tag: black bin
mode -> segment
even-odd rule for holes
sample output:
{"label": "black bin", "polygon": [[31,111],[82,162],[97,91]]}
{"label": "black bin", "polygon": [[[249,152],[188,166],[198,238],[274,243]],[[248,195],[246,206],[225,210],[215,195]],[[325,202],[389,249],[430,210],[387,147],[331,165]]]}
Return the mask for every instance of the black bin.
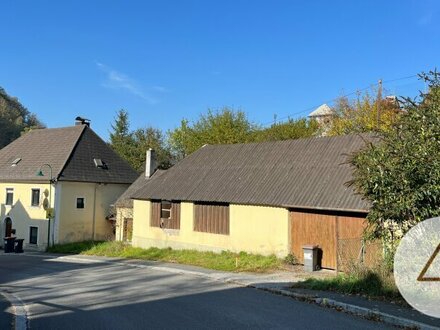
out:
{"label": "black bin", "polygon": [[25,252],[23,250],[23,243],[24,239],[15,239],[14,250],[15,253],[21,253]]}
{"label": "black bin", "polygon": [[4,240],[4,252],[6,253],[10,253],[14,252],[14,249],[15,237],[5,237]]}

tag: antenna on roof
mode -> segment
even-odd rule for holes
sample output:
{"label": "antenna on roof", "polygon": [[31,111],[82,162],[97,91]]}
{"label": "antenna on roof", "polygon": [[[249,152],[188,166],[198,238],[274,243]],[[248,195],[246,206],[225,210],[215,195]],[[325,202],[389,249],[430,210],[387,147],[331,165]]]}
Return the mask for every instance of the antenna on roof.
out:
{"label": "antenna on roof", "polygon": [[75,125],[87,125],[85,126],[90,127],[90,120],[85,118],[83,118],[79,116],[78,115],[75,119]]}

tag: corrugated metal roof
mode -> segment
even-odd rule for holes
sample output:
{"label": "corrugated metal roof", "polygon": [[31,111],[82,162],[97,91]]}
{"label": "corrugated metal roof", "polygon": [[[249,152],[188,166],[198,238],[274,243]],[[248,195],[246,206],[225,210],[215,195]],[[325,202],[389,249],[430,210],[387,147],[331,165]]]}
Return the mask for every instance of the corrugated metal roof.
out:
{"label": "corrugated metal roof", "polygon": [[[87,125],[79,125],[70,127],[47,129],[38,129],[30,131],[0,150],[0,181],[7,182],[21,181],[26,182],[43,180],[35,174],[44,163],[52,166],[52,175],[59,180],[83,182],[118,183],[131,183],[137,178],[137,173],[100,138]],[[94,158],[103,160],[108,165],[106,169],[95,167]],[[22,159],[13,167],[12,162],[18,158]]]}
{"label": "corrugated metal roof", "polygon": [[352,179],[352,170],[347,163],[348,155],[362,148],[369,141],[374,138],[369,135],[348,135],[337,137],[324,137],[273,142],[227,145],[208,145],[190,155],[156,179],[144,184],[132,197],[139,199],[160,199],[190,201],[223,202],[242,204],[267,205],[291,207],[314,208],[336,210],[365,211],[370,207],[345,184]]}
{"label": "corrugated metal roof", "polygon": [[146,177],[144,172],[140,175],[136,181],[131,184],[125,192],[119,197],[115,203],[116,208],[117,207],[124,208],[132,208],[133,206],[133,201],[130,197],[145,185],[144,184],[150,180],[159,176],[165,172],[165,170],[156,170],[153,175],[149,178]]}

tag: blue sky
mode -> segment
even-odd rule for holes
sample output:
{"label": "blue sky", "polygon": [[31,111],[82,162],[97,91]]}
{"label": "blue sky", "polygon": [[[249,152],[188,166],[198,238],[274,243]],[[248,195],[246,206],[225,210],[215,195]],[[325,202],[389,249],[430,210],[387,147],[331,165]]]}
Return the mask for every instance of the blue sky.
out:
{"label": "blue sky", "polygon": [[[90,118],[95,131],[106,139],[116,111],[123,108],[129,112],[133,129],[150,125],[166,130],[178,126],[182,118],[195,119],[208,108],[217,109],[227,105],[245,111],[250,119],[262,124],[269,124],[276,113],[279,118],[307,115],[308,109],[340,95],[368,86],[381,78],[386,81],[409,76],[438,66],[440,55],[440,2],[435,0],[401,1],[239,1],[193,1],[185,0],[165,1],[16,1],[2,1],[0,13],[0,85],[11,95],[16,96],[49,127],[70,126],[78,114]],[[413,94],[423,86],[415,77],[384,83],[390,93],[400,95]]]}

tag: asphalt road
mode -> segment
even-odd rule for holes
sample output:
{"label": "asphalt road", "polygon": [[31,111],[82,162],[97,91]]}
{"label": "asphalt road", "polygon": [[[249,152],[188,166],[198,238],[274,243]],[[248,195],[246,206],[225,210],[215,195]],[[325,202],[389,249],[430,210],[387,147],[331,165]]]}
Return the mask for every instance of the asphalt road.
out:
{"label": "asphalt road", "polygon": [[9,290],[19,297],[26,305],[31,329],[152,329],[249,328],[273,329],[277,328],[300,329],[384,329],[385,325],[285,297],[253,289],[233,286],[194,276],[163,272],[146,268],[136,268],[113,264],[105,264],[89,260],[80,261],[64,260],[51,256],[13,255],[0,253],[0,286]]}

